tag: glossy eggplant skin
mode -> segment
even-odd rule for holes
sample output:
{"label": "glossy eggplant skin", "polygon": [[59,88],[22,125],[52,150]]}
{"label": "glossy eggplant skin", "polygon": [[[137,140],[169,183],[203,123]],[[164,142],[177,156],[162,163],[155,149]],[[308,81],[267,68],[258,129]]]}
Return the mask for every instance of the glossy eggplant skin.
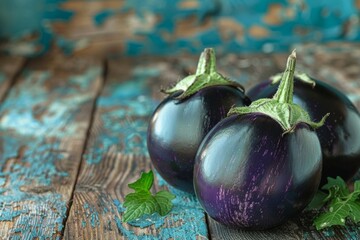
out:
{"label": "glossy eggplant skin", "polygon": [[190,97],[183,100],[178,100],[174,98],[179,94],[171,95],[163,101],[162,101],[153,114],[150,121],[148,129],[147,142],[148,151],[153,164],[158,172],[170,185],[187,192],[193,193],[193,169],[196,153],[201,142],[205,136],[221,119],[225,118],[229,110],[233,106],[244,106],[250,104],[249,100],[240,89],[229,86],[213,86],[202,89]]}
{"label": "glossy eggplant skin", "polygon": [[252,113],[239,116],[235,115],[223,120],[211,130],[202,143],[197,154],[194,169],[194,186],[196,195],[203,208],[215,220],[228,226],[253,230],[262,230],[272,228],[281,224],[291,217],[295,216],[301,212],[311,200],[318,188],[321,176],[321,161],[322,157],[320,145],[317,135],[307,124],[301,123],[297,124],[294,131],[283,135],[284,131],[279,124],[268,116],[260,113]]}
{"label": "glossy eggplant skin", "polygon": [[[318,121],[327,113],[331,113],[325,122],[325,125],[316,130],[321,144],[323,156],[323,172],[320,187],[327,182],[327,177],[333,177],[340,176],[346,181],[350,180],[357,172],[360,167],[360,115],[356,108],[344,94],[335,88],[321,81],[315,80],[316,85],[314,87],[295,78],[294,85],[294,96],[293,101],[305,109],[309,114],[313,121]],[[272,85],[269,80],[252,87],[247,93],[253,101],[260,98],[269,98],[273,96],[277,90],[278,84]]]}

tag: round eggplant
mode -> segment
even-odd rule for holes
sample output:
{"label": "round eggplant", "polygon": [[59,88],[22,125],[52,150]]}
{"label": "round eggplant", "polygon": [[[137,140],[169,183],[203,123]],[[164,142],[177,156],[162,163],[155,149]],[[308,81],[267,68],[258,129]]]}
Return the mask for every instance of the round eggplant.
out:
{"label": "round eggplant", "polygon": [[210,216],[217,221],[229,226],[258,230],[272,228],[299,214],[310,202],[317,190],[321,175],[321,151],[320,144],[315,132],[306,124],[302,123],[296,125],[293,133],[283,135],[284,132],[280,125],[267,115],[255,113],[238,116],[232,116],[220,122],[206,137],[199,150],[194,170],[194,187],[199,202]]}
{"label": "round eggplant", "polygon": [[252,102],[250,106],[232,108],[229,112],[230,117],[219,122],[204,139],[197,153],[194,169],[194,187],[197,198],[204,209],[212,218],[221,223],[230,226],[255,230],[268,229],[279,225],[302,211],[314,197],[320,183],[322,164],[322,155],[320,142],[314,129],[320,127],[324,124],[327,114],[318,122],[312,122],[307,112],[292,102],[293,80],[296,62],[296,55],[294,50],[288,60],[279,88],[272,99],[262,99]]}
{"label": "round eggplant", "polygon": [[[221,120],[226,117],[228,112],[232,106],[243,106],[249,104],[249,100],[241,89],[238,84],[225,79],[215,71],[214,56],[214,51],[211,49],[206,49],[200,58],[197,74],[190,76],[196,78],[192,85],[186,83],[189,77],[180,82],[172,90],[168,91],[171,95],[161,102],[153,114],[149,123],[147,139],[147,145],[150,157],[154,166],[160,175],[171,185],[181,190],[193,193],[193,170],[196,153],[201,142],[207,133]],[[190,86],[185,89],[180,88],[185,85]],[[195,85],[201,88],[193,87]]]}
{"label": "round eggplant", "polygon": [[[327,177],[335,178],[338,176],[342,177],[345,181],[349,180],[356,174],[360,167],[360,115],[356,108],[344,93],[324,82],[312,79],[312,83],[305,82],[298,77],[295,77],[294,86],[294,103],[298,104],[307,111],[312,119],[316,121],[320,120],[325,113],[331,113],[330,114],[324,126],[316,130],[320,141],[323,155],[323,171],[322,175],[321,186],[327,182]],[[275,94],[278,84],[274,84],[270,81],[265,81],[251,88],[247,93],[252,100],[271,97]]]}

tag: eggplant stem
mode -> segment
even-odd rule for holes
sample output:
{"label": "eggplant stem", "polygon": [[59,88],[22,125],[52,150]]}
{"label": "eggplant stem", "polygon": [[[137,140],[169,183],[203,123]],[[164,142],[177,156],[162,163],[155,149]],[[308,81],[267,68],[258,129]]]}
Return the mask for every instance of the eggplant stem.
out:
{"label": "eggplant stem", "polygon": [[282,76],[282,79],[278,88],[278,89],[273,98],[274,99],[281,103],[293,103],[293,94],[294,82],[294,78],[296,63],[296,50],[294,49],[287,59],[287,62],[285,71]]}
{"label": "eggplant stem", "polygon": [[297,105],[293,103],[294,77],[295,73],[296,59],[296,53],[294,49],[287,60],[286,69],[282,76],[280,84],[276,93],[272,99],[266,98],[261,98],[253,102],[248,106],[241,107],[237,107],[230,109],[228,115],[236,114],[241,115],[249,113],[261,113],[266,115],[270,117],[276,121],[280,124],[284,131],[283,135],[290,133],[294,131],[298,123],[306,123],[314,129],[321,127],[324,123],[326,119],[329,114],[327,114],[318,122],[312,122],[308,113],[304,109]]}
{"label": "eggplant stem", "polygon": [[216,71],[216,60],[215,53],[214,49],[210,48],[206,48],[201,54],[198,64],[196,72],[196,75],[204,74],[208,74],[215,73]]}

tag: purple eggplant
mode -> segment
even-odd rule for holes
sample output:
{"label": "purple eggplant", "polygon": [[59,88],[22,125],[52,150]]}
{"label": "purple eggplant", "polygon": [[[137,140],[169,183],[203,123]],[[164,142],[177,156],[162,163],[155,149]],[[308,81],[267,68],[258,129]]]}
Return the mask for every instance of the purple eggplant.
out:
{"label": "purple eggplant", "polygon": [[[323,127],[316,130],[320,141],[323,155],[323,170],[321,182],[321,186],[327,182],[327,177],[335,178],[339,176],[348,181],[356,174],[360,167],[360,115],[356,108],[346,96],[344,93],[329,85],[321,81],[313,79],[306,79],[304,75],[299,77],[295,77],[294,86],[294,102],[304,108],[309,114],[312,119],[316,121],[320,120],[325,113],[331,113]],[[275,94],[278,84],[274,84],[270,81],[265,81],[255,86],[249,90],[248,95],[251,99],[256,100],[262,98],[271,97]]]}
{"label": "purple eggplant", "polygon": [[326,115],[317,123],[311,121],[309,115],[300,107],[292,103],[293,80],[296,58],[295,51],[288,58],[287,67],[276,95],[271,99],[261,99],[254,102],[248,107],[239,107],[229,110],[231,116],[219,122],[204,139],[197,154],[194,169],[194,187],[196,195],[200,203],[210,217],[223,224],[235,227],[256,230],[268,229],[279,225],[302,211],[312,199],[318,188],[321,176],[322,156],[320,143],[314,129],[320,127],[324,123]]}
{"label": "purple eggplant", "polygon": [[196,74],[189,76],[180,82],[173,88],[164,92],[172,94],[161,102],[153,114],[150,121],[148,129],[147,144],[150,157],[154,166],[160,175],[171,185],[184,191],[193,193],[193,169],[196,153],[201,142],[207,133],[221,120],[226,117],[228,112],[232,106],[243,106],[250,103],[249,99],[244,95],[244,91],[240,85],[225,78],[215,71],[215,52],[211,49],[205,49],[200,58]]}

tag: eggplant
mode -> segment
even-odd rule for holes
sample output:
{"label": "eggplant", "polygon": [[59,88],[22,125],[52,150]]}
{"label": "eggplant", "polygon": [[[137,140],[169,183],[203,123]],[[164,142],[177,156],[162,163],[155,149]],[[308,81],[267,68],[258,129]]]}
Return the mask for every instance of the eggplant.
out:
{"label": "eggplant", "polygon": [[311,121],[309,115],[300,107],[292,103],[293,79],[296,60],[295,50],[288,58],[286,70],[276,95],[271,99],[262,99],[252,102],[250,106],[233,108],[229,111],[230,116],[217,124],[204,139],[197,153],[194,169],[194,185],[195,193],[200,203],[209,216],[220,223],[234,227],[255,230],[262,230],[272,228],[281,224],[300,213],[314,197],[320,183],[322,164],[322,154],[319,140],[314,129],[323,125],[327,114],[317,123]]}
{"label": "eggplant", "polygon": [[215,54],[213,49],[205,49],[200,58],[196,74],[187,77],[181,81],[173,88],[164,92],[171,95],[161,102],[154,112],[149,123],[147,139],[147,145],[150,158],[155,168],[162,177],[171,185],[181,190],[188,192],[193,193],[193,170],[196,153],[201,142],[207,133],[221,120],[226,117],[228,112],[233,105],[242,106],[250,104],[249,100],[245,95],[242,86],[223,77],[216,71],[215,60]]}
{"label": "eggplant", "polygon": [[[324,82],[311,78],[307,78],[306,75],[299,75],[294,82],[294,103],[298,104],[308,112],[311,118],[318,122],[325,113],[330,113],[324,127],[320,128],[316,131],[320,140],[323,156],[323,169],[321,182],[320,186],[326,183],[328,177],[336,178],[338,176],[348,181],[357,173],[360,167],[360,114],[356,108],[344,93]],[[278,85],[270,81],[264,81],[251,88],[246,94],[253,100],[271,97],[275,94]]]}

